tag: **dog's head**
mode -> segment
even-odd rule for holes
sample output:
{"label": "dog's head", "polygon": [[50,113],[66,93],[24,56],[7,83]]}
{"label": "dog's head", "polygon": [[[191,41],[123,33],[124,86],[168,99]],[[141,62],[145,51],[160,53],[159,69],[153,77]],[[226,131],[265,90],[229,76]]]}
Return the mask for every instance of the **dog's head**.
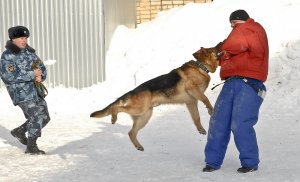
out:
{"label": "dog's head", "polygon": [[201,47],[197,52],[193,53],[193,55],[197,61],[199,61],[206,65],[210,71],[211,73],[215,72],[217,67],[219,64],[219,57],[222,56],[222,52],[220,52],[220,47],[221,43],[220,42],[217,46],[210,48],[205,48]]}

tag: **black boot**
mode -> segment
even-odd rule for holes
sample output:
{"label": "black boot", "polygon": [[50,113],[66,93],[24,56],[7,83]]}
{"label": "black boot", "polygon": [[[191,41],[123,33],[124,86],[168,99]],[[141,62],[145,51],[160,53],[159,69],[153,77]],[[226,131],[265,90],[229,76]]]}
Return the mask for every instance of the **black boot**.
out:
{"label": "black boot", "polygon": [[258,168],[256,167],[251,168],[249,167],[240,167],[242,168],[238,168],[237,171],[237,172],[242,173],[246,173],[250,172],[257,171]]}
{"label": "black boot", "polygon": [[19,140],[22,144],[27,145],[27,138],[25,134],[27,130],[26,131],[26,127],[27,123],[23,123],[22,125],[16,128],[11,131],[12,136],[13,136]]}
{"label": "black boot", "polygon": [[216,170],[218,170],[208,165],[206,165],[203,169],[202,171],[205,172],[212,172]]}
{"label": "black boot", "polygon": [[37,137],[30,137],[28,138],[27,147],[25,153],[26,153],[33,155],[37,155],[44,154],[46,153],[38,148],[36,143]]}

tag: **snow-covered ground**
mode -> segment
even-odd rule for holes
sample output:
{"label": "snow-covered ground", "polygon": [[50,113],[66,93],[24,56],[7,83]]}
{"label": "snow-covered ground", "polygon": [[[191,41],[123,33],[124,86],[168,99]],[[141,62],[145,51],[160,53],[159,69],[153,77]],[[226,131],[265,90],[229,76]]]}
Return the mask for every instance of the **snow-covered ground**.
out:
{"label": "snow-covered ground", "polygon": [[[139,25],[137,29],[131,29],[121,26],[116,30],[109,50],[107,54],[107,81],[81,90],[62,88],[61,87],[49,89],[49,94],[46,99],[51,117],[51,121],[44,129],[41,137],[38,141],[39,147],[47,152],[46,156],[33,156],[24,154],[25,147],[10,135],[10,130],[21,124],[25,119],[19,107],[14,107],[5,88],[0,88],[0,182],[25,181],[41,181],[46,182],[59,181],[81,181],[121,182],[143,181],[148,182],[217,181],[252,181],[295,182],[300,181],[300,158],[299,154],[300,146],[300,86],[300,24],[297,23],[300,16],[300,0],[217,0],[209,4],[198,4],[190,3],[185,6],[160,13],[156,19],[150,22]],[[205,173],[201,171],[204,166],[204,149],[207,137],[198,133],[185,107],[180,105],[168,105],[155,108],[153,116],[147,126],[139,132],[138,138],[145,148],[144,152],[137,151],[130,142],[127,134],[132,124],[131,119],[125,114],[120,114],[118,121],[115,125],[111,125],[109,117],[98,119],[89,118],[90,113],[105,106],[121,95],[144,81],[169,71],[192,59],[192,53],[202,47],[210,47],[225,39],[231,29],[228,19],[230,13],[237,9],[245,9],[250,16],[262,24],[268,33],[270,46],[270,58],[269,75],[266,85],[268,90],[267,95],[261,109],[259,121],[256,128],[260,152],[261,163],[257,172],[246,174],[239,174],[235,171],[240,166],[237,151],[232,140],[229,145],[224,163],[221,169],[212,173]],[[209,99],[214,103],[222,86],[210,91],[212,85],[220,83],[219,76],[217,72],[212,75],[211,84],[206,92]],[[208,128],[209,115],[203,104],[199,102],[199,110],[204,128]]]}

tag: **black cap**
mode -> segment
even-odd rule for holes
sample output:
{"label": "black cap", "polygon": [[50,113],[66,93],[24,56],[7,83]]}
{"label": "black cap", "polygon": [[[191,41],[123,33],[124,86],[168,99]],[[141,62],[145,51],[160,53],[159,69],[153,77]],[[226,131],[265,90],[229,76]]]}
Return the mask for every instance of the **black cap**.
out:
{"label": "black cap", "polygon": [[12,39],[23,37],[27,37],[28,38],[30,34],[28,28],[27,28],[23,26],[14,26],[16,27],[12,27],[8,29],[9,38]]}
{"label": "black cap", "polygon": [[230,18],[229,16],[229,21],[236,20],[241,20],[245,21],[249,18],[250,18],[247,12],[244,10],[238,9],[240,10],[237,10],[231,13]]}

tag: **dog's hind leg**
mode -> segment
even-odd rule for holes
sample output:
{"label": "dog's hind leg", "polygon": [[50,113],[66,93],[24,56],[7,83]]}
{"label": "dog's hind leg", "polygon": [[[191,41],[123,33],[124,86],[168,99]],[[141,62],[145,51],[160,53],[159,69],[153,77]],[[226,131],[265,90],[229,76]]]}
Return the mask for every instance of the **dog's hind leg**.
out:
{"label": "dog's hind leg", "polygon": [[206,134],[206,131],[201,124],[200,117],[197,104],[197,101],[194,102],[190,103],[187,103],[186,105],[187,107],[193,120],[195,125],[196,125],[197,129],[199,132],[200,133],[204,135]]}
{"label": "dog's hind leg", "polygon": [[116,108],[112,108],[111,111],[111,123],[114,124],[115,124],[117,120],[117,116],[118,112]]}
{"label": "dog's hind leg", "polygon": [[131,130],[129,132],[129,137],[131,141],[136,148],[137,150],[144,151],[144,149],[142,145],[138,142],[137,137],[138,131],[144,127],[148,122],[151,117],[153,109],[154,108],[152,108],[145,112],[145,114],[138,116],[132,116],[133,122],[133,126]]}

